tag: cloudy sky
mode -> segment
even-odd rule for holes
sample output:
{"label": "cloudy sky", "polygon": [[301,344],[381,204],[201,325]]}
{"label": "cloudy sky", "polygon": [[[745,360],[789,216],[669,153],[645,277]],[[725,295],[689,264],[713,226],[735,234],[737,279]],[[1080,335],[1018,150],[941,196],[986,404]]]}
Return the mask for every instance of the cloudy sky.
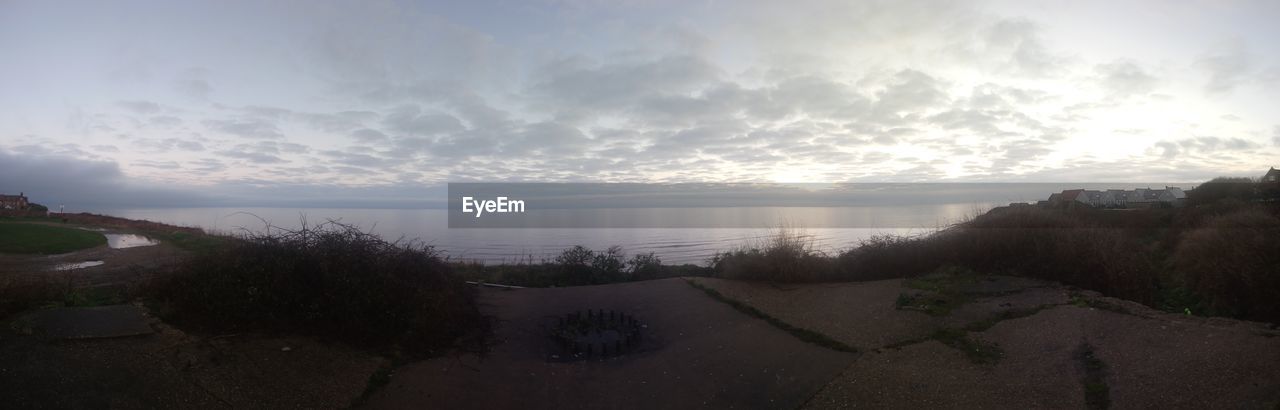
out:
{"label": "cloudy sky", "polygon": [[1197,181],[1220,175],[1261,176],[1280,156],[1280,3],[1272,1],[1053,2],[815,1],[520,1],[483,2],[116,2],[0,1],[0,191],[25,191],[58,202],[171,205],[308,203],[326,197],[325,204],[400,203],[449,181],[713,182],[718,181],[842,182],[847,181]]}

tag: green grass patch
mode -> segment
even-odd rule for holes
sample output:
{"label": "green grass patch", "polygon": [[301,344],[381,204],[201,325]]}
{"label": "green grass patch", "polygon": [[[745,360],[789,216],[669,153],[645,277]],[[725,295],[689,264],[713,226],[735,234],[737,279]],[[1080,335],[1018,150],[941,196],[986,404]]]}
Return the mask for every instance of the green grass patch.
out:
{"label": "green grass patch", "polygon": [[914,296],[901,294],[896,302],[896,306],[901,309],[917,310],[933,316],[945,316],[951,313],[952,310],[972,300],[972,298],[962,293],[925,293]]}
{"label": "green grass patch", "polygon": [[754,307],[723,295],[714,289],[705,286],[693,280],[686,279],[686,282],[695,288],[699,289],[714,299],[727,304],[745,314],[764,320],[770,324],[793,335],[802,341],[838,351],[856,353],[857,349],[821,333],[794,326],[769,315]]}
{"label": "green grass patch", "polygon": [[973,300],[974,295],[964,291],[964,287],[977,283],[981,279],[978,274],[970,270],[952,267],[945,267],[927,275],[906,280],[903,285],[908,288],[925,291],[916,295],[900,294],[895,304],[898,309],[907,309],[921,311],[932,316],[944,316],[950,314],[952,310]]}
{"label": "green grass patch", "polygon": [[193,252],[210,252],[215,250],[233,240],[234,238],[206,234],[192,233],[180,231],[176,231],[169,233],[149,233],[148,235],[179,248]]}
{"label": "green grass patch", "polygon": [[40,224],[24,223],[0,222],[0,253],[33,254],[60,254],[102,245],[106,244],[106,237],[99,233],[78,229]]}

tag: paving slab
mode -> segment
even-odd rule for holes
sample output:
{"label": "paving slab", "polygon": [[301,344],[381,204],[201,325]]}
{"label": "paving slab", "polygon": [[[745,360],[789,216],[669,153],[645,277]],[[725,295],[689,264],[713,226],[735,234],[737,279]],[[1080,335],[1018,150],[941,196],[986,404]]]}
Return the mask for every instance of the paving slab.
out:
{"label": "paving slab", "polygon": [[710,278],[696,278],[697,282],[714,289],[726,297],[745,303],[789,324],[821,333],[859,349],[868,350],[902,341],[926,337],[936,329],[935,320],[926,314],[920,312],[896,309],[895,303],[903,288],[901,279],[864,282],[807,284],[776,286],[761,282],[750,282]]}
{"label": "paving slab", "polygon": [[139,307],[131,305],[113,305],[109,306],[60,308],[37,310],[18,319],[19,324],[43,336],[54,339],[84,339],[107,338],[145,335],[154,333],[144,312]]}
{"label": "paving slab", "polygon": [[[894,297],[908,290],[898,281],[774,286],[770,284],[699,278],[699,282],[788,323],[823,333],[856,346],[887,346],[891,342],[906,342],[905,347],[871,349],[807,403],[807,408],[1084,408],[1086,366],[1079,353],[1086,344],[1105,367],[1103,380],[1108,386],[1112,408],[1276,408],[1280,401],[1280,332],[1264,324],[1220,318],[1201,318],[1162,312],[1134,303],[1041,281],[1002,280],[982,283],[972,290],[990,296],[978,296],[944,316],[932,317],[922,312],[894,309]],[[969,339],[998,346],[1004,353],[994,364],[975,364],[961,351],[927,338],[938,328],[956,328],[991,318],[1001,319],[985,330],[966,333]],[[1096,308],[1071,305],[1070,293],[1078,294]],[[1034,312],[1028,317],[999,318],[1008,311]]]}
{"label": "paving slab", "polygon": [[[486,359],[467,355],[436,358],[397,369],[388,384],[366,403],[370,408],[531,409],[601,408],[612,409],[754,408],[758,409],[797,408],[853,361],[856,354],[839,352],[800,341],[794,336],[711,298],[678,278],[613,285],[542,289],[486,290],[481,293],[485,311],[498,319],[496,335],[499,343]],[[564,362],[548,359],[545,325],[563,315],[581,309],[611,309],[631,313],[647,325],[649,344],[640,352],[605,360]]]}

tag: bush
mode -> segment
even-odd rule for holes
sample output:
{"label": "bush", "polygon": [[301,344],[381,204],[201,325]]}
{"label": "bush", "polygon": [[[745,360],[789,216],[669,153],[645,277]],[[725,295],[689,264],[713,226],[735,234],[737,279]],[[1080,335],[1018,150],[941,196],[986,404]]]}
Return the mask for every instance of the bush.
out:
{"label": "bush", "polygon": [[645,254],[636,254],[627,263],[628,274],[632,280],[649,280],[658,278],[662,273],[663,268],[661,260],[652,252]]}
{"label": "bush", "polygon": [[306,334],[372,348],[401,348],[409,356],[427,356],[452,346],[459,337],[483,335],[487,325],[476,305],[473,290],[457,277],[430,247],[387,242],[348,226],[330,223],[295,232],[242,238],[195,257],[152,285],[149,293],[155,310],[168,321],[223,332],[250,330]]}
{"label": "bush", "polygon": [[1280,277],[1280,219],[1258,209],[1250,209],[1212,218],[1201,227],[1187,233],[1179,244],[1174,259],[1176,268],[1183,276],[1192,290],[1203,297],[1210,308],[1216,311],[1253,319],[1280,322]]}
{"label": "bush", "polygon": [[598,251],[579,245],[567,249],[550,261],[532,262],[532,258],[524,262],[487,265],[476,262],[456,262],[452,265],[463,277],[474,280],[500,284],[531,287],[580,286],[687,276],[707,276],[707,268],[691,265],[663,265],[661,259],[653,253],[637,254],[628,259],[621,246],[613,246],[603,251]]}
{"label": "bush", "polygon": [[1209,204],[1226,199],[1233,199],[1241,201],[1247,201],[1255,198],[1257,184],[1251,178],[1237,177],[1218,177],[1204,183],[1189,191],[1187,201],[1190,206]]}
{"label": "bush", "polygon": [[762,280],[781,282],[799,282],[832,280],[836,278],[832,259],[814,249],[811,238],[803,234],[786,229],[778,229],[763,246],[749,246],[715,254],[709,262],[714,276],[733,279]]}

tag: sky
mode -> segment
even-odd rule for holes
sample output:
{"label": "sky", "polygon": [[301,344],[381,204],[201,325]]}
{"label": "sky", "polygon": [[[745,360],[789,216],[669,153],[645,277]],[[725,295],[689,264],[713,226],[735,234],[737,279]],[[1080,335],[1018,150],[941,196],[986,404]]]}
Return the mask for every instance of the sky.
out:
{"label": "sky", "polygon": [[1258,177],[1280,160],[1280,23],[1280,3],[1272,1],[636,1],[550,0],[438,2],[360,1],[77,2],[0,0],[0,192],[25,191],[37,202],[134,206],[264,205],[409,206],[447,182],[944,182],[1202,181],[1220,175]]}

